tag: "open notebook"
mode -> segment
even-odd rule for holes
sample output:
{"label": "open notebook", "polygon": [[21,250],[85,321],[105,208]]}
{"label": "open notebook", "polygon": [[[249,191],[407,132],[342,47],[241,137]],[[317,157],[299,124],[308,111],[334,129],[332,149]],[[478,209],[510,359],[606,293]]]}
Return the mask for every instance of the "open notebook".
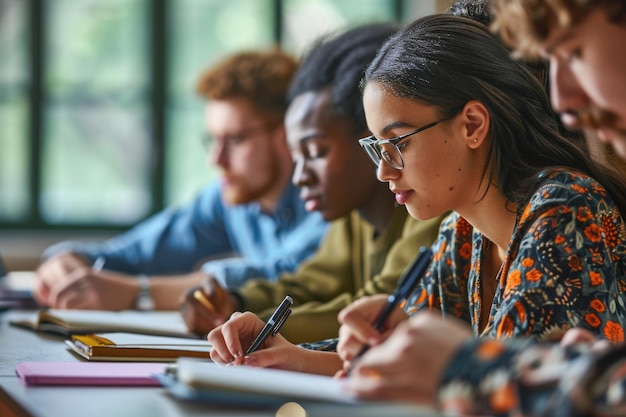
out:
{"label": "open notebook", "polygon": [[310,415],[321,415],[350,417],[354,416],[365,417],[373,416],[400,417],[432,417],[441,415],[430,408],[397,402],[367,402],[354,398],[342,388],[342,382],[331,377],[273,369],[238,366],[221,367],[212,362],[188,358],[180,358],[170,372],[156,376],[173,396],[179,399],[242,406],[275,408],[290,402],[297,402]]}
{"label": "open notebook", "polygon": [[110,332],[124,332],[192,338],[198,337],[189,333],[179,311],[164,311],[144,312],[128,310],[124,311],[78,310],[62,310],[50,309],[37,311],[12,310],[8,314],[8,322],[13,325],[39,331],[51,332],[65,335]]}

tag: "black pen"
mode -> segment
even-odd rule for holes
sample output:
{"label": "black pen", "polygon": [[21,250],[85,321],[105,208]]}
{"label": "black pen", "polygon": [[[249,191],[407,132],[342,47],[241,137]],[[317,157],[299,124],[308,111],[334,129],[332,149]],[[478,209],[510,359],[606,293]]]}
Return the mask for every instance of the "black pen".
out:
{"label": "black pen", "polygon": [[[399,280],[394,293],[389,296],[385,305],[379,314],[373,326],[377,331],[381,331],[389,316],[397,305],[408,298],[411,294],[431,263],[432,252],[431,248],[421,247],[419,251],[419,255],[407,270],[405,270]],[[353,359],[352,363],[363,355],[369,349],[369,345],[364,345]]]}
{"label": "black pen", "polygon": [[258,349],[260,346],[270,335],[275,336],[290,314],[293,300],[290,296],[286,296],[284,300],[279,305],[250,346],[244,355],[249,355]]}

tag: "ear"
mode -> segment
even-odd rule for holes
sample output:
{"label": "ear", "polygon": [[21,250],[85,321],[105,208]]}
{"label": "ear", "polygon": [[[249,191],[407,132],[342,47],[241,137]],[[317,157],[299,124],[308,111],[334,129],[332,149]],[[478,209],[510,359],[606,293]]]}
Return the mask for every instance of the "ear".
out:
{"label": "ear", "polygon": [[469,148],[474,149],[479,148],[483,143],[487,137],[490,126],[490,114],[484,105],[480,101],[474,100],[470,100],[465,105],[461,113],[461,115],[464,125],[464,138]]}

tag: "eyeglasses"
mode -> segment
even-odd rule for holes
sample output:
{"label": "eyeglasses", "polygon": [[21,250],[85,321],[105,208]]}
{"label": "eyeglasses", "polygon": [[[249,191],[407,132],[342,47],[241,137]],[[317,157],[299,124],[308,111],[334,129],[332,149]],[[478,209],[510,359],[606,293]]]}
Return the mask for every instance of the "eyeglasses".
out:
{"label": "eyeglasses", "polygon": [[247,139],[267,132],[275,127],[275,124],[265,123],[244,129],[238,133],[221,137],[215,137],[207,133],[204,134],[202,138],[202,144],[206,151],[210,151],[212,147],[218,142],[221,142],[223,146],[230,150],[242,143]]}
{"label": "eyeglasses", "polygon": [[424,131],[452,118],[453,117],[447,117],[438,121],[426,125],[408,133],[389,139],[378,139],[373,135],[359,139],[359,143],[365,150],[376,166],[379,166],[382,160],[386,162],[392,167],[396,169],[403,169],[404,165],[401,150],[405,145],[400,143],[405,139],[411,136]]}

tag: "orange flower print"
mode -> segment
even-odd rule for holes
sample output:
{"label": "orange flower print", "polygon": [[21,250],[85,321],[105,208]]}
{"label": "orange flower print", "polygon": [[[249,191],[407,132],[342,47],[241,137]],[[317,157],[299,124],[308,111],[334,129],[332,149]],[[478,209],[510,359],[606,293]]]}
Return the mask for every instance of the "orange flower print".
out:
{"label": "orange flower print", "polygon": [[593,286],[595,286],[603,284],[604,281],[601,274],[597,272],[591,271],[590,271],[589,275],[592,287]]}
{"label": "orange flower print", "polygon": [[565,238],[560,234],[558,234],[555,238],[555,243],[558,245],[563,244],[561,243],[565,242]]}
{"label": "orange flower print", "polygon": [[594,194],[598,194],[602,196],[606,196],[606,189],[598,183],[596,182],[595,181],[592,185],[593,190]]}
{"label": "orange flower print", "polygon": [[488,361],[499,356],[505,349],[503,344],[493,339],[489,340],[488,339],[481,343],[476,352],[476,356],[483,361]]}
{"label": "orange flower print", "polygon": [[511,291],[515,289],[520,286],[521,282],[521,271],[519,270],[513,270],[511,271],[510,271],[506,278],[505,295],[505,296]]}
{"label": "orange flower print", "polygon": [[591,211],[588,207],[579,207],[576,211],[576,216],[577,220],[581,222],[585,222],[590,220],[594,217]]}
{"label": "orange flower print", "polygon": [[571,188],[581,194],[585,194],[587,191],[587,189],[577,184],[572,184]]}
{"label": "orange flower print", "polygon": [[512,383],[506,383],[506,384],[495,389],[490,393],[490,404],[492,409],[497,413],[504,413],[516,408],[518,403],[517,399],[516,390]]}
{"label": "orange flower print", "polygon": [[608,321],[605,326],[603,333],[606,339],[613,342],[620,343],[624,342],[624,331],[620,324],[616,322],[612,321]]}
{"label": "orange flower print", "polygon": [[594,313],[587,313],[584,318],[586,323],[590,326],[595,328],[601,325],[601,321],[598,316]]}
{"label": "orange flower print", "polygon": [[514,304],[514,308],[519,317],[519,321],[523,323],[524,322],[526,321],[526,311],[525,306],[519,301]]}
{"label": "orange flower print", "polygon": [[599,242],[601,238],[602,229],[596,224],[594,223],[586,227],[584,231],[585,236],[591,241],[594,242]]}
{"label": "orange flower print", "polygon": [[600,313],[604,312],[606,309],[605,305],[604,304],[601,300],[595,299],[593,300],[592,300],[590,304],[591,308]]}
{"label": "orange flower print", "polygon": [[542,278],[543,274],[539,271],[536,269],[532,269],[525,274],[525,277],[528,281],[535,282],[539,281]]}
{"label": "orange flower print", "polygon": [[524,224],[528,217],[529,217],[530,211],[530,205],[527,205],[523,211],[520,217],[520,224]]}
{"label": "orange flower print", "polygon": [[618,245],[619,239],[619,231],[616,224],[611,216],[606,215],[602,217],[602,228],[604,231],[605,236],[605,240],[610,248],[614,248]]}
{"label": "orange flower print", "polygon": [[515,325],[513,321],[510,316],[505,316],[497,326],[496,334],[496,338],[508,337],[512,336],[515,328]]}
{"label": "orange flower print", "polygon": [[568,260],[568,264],[569,268],[573,271],[580,271],[584,268],[582,268],[583,264],[578,255],[571,255]]}
{"label": "orange flower print", "polygon": [[467,242],[463,244],[462,245],[459,250],[459,255],[464,259],[470,259],[472,250],[472,245],[468,242]]}
{"label": "orange flower print", "polygon": [[470,223],[466,221],[463,219],[459,219],[459,220],[456,225],[456,234],[460,236],[465,236],[469,235],[472,231],[473,228]]}
{"label": "orange flower print", "polygon": [[529,268],[533,266],[535,262],[534,263],[534,259],[527,257],[528,258],[524,258],[521,262],[522,266],[526,268]]}

